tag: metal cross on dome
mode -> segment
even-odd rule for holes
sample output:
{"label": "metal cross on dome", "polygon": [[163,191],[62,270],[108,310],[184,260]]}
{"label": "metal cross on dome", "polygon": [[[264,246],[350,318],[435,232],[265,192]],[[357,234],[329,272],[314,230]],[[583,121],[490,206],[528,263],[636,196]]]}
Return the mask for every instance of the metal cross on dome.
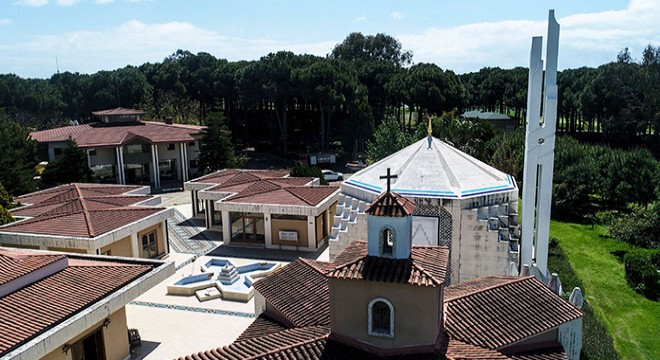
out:
{"label": "metal cross on dome", "polygon": [[383,179],[387,179],[387,192],[389,195],[390,191],[390,180],[398,178],[398,175],[391,175],[390,172],[390,168],[387,168],[387,175],[381,176],[378,178]]}

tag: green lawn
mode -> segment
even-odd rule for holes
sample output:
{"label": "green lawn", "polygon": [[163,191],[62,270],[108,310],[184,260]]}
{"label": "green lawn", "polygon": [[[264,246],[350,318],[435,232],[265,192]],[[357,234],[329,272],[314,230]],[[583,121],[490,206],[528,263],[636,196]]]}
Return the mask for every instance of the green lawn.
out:
{"label": "green lawn", "polygon": [[625,281],[623,263],[611,252],[630,249],[628,245],[603,236],[607,232],[606,228],[597,226],[592,230],[591,226],[554,221],[551,224],[551,235],[559,237],[561,246],[571,265],[582,282],[584,287],[583,292],[597,316],[603,323],[613,339],[616,350],[623,359],[660,359],[660,302],[653,302],[638,294],[628,287]]}

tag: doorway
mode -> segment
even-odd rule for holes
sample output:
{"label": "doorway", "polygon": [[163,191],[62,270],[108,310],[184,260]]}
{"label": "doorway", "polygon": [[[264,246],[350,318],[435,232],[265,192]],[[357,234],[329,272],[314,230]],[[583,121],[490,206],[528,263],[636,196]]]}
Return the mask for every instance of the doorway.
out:
{"label": "doorway", "polygon": [[73,344],[71,348],[72,352],[72,360],[106,360],[106,356],[105,351],[102,328],[100,328],[93,333]]}

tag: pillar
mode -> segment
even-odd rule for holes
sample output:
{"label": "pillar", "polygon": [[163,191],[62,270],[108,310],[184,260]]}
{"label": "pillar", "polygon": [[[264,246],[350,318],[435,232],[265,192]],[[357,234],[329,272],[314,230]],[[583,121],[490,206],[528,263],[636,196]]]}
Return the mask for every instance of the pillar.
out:
{"label": "pillar", "polygon": [[268,248],[273,248],[272,243],[272,227],[271,214],[266,212],[264,214],[264,223],[265,247]]}
{"label": "pillar", "polygon": [[117,146],[116,149],[116,154],[117,162],[116,160],[117,170],[117,179],[119,184],[126,184],[125,173],[124,169],[125,169],[124,165],[123,150],[123,146]]}
{"label": "pillar", "polygon": [[153,181],[154,183],[154,187],[158,189],[161,187],[160,182],[160,177],[158,161],[159,161],[158,156],[158,149],[156,144],[152,144],[151,147],[152,154],[152,158],[154,173]]}
{"label": "pillar", "polygon": [[316,235],[315,216],[311,215],[312,216],[307,216],[307,231],[308,245],[308,249],[315,250],[316,248],[317,242]]}
{"label": "pillar", "polygon": [[181,173],[181,178],[183,182],[189,181],[188,180],[188,173],[187,148],[187,143],[183,142],[185,143],[180,143],[180,166],[179,166]]}
{"label": "pillar", "polygon": [[131,242],[132,256],[135,258],[140,258],[141,246],[137,233],[132,233],[131,236]]}
{"label": "pillar", "polygon": [[191,194],[192,215],[194,217],[196,217],[198,215],[197,206],[197,190],[191,190],[190,194]]}
{"label": "pillar", "polygon": [[231,240],[231,229],[230,216],[230,212],[228,211],[222,211],[222,223],[223,241],[226,245],[230,244]]}

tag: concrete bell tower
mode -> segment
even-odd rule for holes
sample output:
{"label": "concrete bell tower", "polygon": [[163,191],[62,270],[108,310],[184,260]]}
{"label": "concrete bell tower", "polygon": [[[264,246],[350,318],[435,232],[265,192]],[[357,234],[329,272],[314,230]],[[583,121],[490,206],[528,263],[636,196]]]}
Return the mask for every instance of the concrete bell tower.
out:
{"label": "concrete bell tower", "polygon": [[386,176],[381,176],[381,179],[387,179],[387,191],[380,195],[366,210],[368,227],[368,256],[398,259],[406,259],[410,257],[412,246],[412,214],[415,208],[415,204],[404,197],[390,191],[390,179],[397,179],[397,175],[391,175],[388,167]]}

